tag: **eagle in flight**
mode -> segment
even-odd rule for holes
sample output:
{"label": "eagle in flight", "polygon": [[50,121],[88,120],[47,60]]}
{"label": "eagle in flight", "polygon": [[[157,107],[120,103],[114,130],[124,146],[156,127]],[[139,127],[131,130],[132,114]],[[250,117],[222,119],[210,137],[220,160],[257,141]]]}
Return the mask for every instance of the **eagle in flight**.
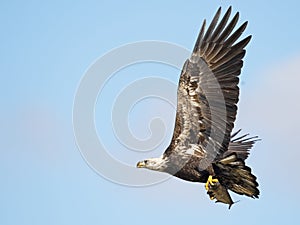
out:
{"label": "eagle in flight", "polygon": [[220,22],[218,23],[221,12],[220,6],[207,30],[205,32],[206,21],[204,21],[191,56],[184,64],[180,77],[177,93],[177,107],[174,132],[171,143],[160,158],[152,158],[138,162],[137,167],[168,173],[174,176],[188,181],[205,183],[205,187],[210,199],[227,204],[231,207],[233,203],[228,191],[229,190],[241,195],[245,195],[254,198],[258,198],[259,194],[257,179],[251,172],[250,167],[246,166],[245,160],[248,156],[249,151],[257,140],[257,137],[248,137],[248,134],[239,136],[240,130],[233,132],[234,123],[236,118],[239,95],[239,77],[243,63],[243,58],[246,52],[245,47],[249,43],[251,36],[238,41],[247,25],[246,21],[235,30],[239,17],[238,11],[230,21],[231,6],[226,12]]}

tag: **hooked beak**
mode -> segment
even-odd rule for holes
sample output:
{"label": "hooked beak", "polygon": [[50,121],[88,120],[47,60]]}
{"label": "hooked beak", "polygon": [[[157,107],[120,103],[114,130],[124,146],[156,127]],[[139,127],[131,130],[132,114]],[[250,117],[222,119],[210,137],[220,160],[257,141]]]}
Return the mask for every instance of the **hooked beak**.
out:
{"label": "hooked beak", "polygon": [[145,162],[143,161],[141,161],[137,163],[137,168],[144,168],[145,166]]}

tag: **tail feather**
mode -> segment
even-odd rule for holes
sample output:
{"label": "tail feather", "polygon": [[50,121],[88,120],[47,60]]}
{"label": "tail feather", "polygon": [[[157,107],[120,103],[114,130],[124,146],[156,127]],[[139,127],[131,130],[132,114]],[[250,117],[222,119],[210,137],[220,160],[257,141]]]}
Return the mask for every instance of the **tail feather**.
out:
{"label": "tail feather", "polygon": [[251,168],[245,165],[244,160],[237,157],[237,153],[233,153],[220,160],[214,164],[214,169],[216,176],[222,185],[227,188],[236,193],[241,195],[245,195],[254,198],[258,198],[259,194],[258,185],[256,178],[251,172]]}

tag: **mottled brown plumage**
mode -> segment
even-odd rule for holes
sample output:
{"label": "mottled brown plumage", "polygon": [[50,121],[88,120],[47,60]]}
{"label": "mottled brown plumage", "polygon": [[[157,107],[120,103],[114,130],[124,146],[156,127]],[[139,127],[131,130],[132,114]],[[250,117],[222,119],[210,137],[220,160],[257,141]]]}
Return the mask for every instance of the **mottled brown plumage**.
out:
{"label": "mottled brown plumage", "polygon": [[242,195],[253,197],[258,197],[259,193],[255,176],[251,173],[251,169],[245,165],[244,161],[247,157],[252,146],[257,141],[257,137],[247,138],[247,135],[236,137],[240,131],[232,134],[237,112],[237,105],[239,98],[239,78],[245,54],[245,46],[249,43],[251,36],[238,41],[247,25],[247,21],[236,29],[235,28],[239,18],[239,13],[235,14],[229,23],[231,11],[231,6],[218,24],[221,11],[220,7],[217,12],[207,30],[205,32],[206,21],[204,21],[191,56],[184,64],[180,77],[177,94],[177,109],[174,133],[170,144],[161,158],[139,162],[138,166],[169,173],[181,179],[196,182],[206,182],[210,175],[219,180],[215,185],[209,184],[208,194],[217,201],[233,205],[228,189]]}

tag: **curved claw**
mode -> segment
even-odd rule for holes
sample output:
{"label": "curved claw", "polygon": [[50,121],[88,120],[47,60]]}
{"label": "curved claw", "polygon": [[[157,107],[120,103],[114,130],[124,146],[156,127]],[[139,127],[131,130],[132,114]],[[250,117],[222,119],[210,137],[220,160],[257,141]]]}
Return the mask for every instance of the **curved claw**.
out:
{"label": "curved claw", "polygon": [[209,175],[208,179],[205,185],[205,189],[208,190],[209,190],[209,185],[214,185],[214,184],[219,182],[218,179],[214,178],[210,175]]}

